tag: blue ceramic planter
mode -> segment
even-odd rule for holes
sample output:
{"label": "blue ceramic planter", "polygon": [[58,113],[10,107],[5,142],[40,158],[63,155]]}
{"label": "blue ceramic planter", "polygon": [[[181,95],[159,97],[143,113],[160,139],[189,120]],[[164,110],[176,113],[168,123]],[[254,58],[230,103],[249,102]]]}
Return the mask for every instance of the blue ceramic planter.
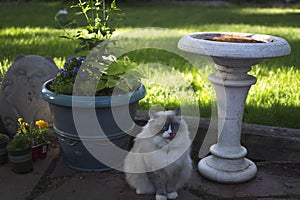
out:
{"label": "blue ceramic planter", "polygon": [[133,92],[122,95],[112,96],[76,96],[56,94],[48,89],[48,85],[52,82],[48,81],[43,84],[41,94],[42,99],[48,102],[54,118],[53,128],[58,137],[61,146],[63,158],[66,165],[72,168],[83,171],[104,171],[110,169],[110,168],[98,160],[86,147],[91,146],[102,148],[104,148],[99,146],[110,146],[105,144],[105,138],[109,140],[120,148],[121,148],[127,151],[130,139],[130,134],[134,127],[134,118],[136,114],[139,99],[144,98],[146,91],[145,87],[141,84],[140,88]]}

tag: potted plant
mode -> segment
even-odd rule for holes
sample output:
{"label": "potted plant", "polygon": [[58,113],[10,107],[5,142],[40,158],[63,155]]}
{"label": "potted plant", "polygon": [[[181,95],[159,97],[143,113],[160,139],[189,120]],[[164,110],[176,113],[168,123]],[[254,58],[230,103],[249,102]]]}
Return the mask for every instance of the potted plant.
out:
{"label": "potted plant", "polygon": [[17,134],[23,135],[27,137],[31,140],[32,150],[32,160],[35,161],[39,158],[42,159],[46,158],[49,142],[50,144],[49,139],[50,137],[47,131],[48,129],[48,123],[43,120],[39,120],[34,123],[28,123],[26,122],[21,118],[18,119],[18,124],[19,126]]}
{"label": "potted plant", "polygon": [[[97,156],[107,150],[108,146],[105,142],[106,137],[120,148],[127,149],[130,139],[129,135],[133,129],[134,125],[133,119],[136,113],[138,101],[145,96],[145,87],[140,81],[141,76],[135,68],[137,64],[133,62],[127,57],[117,58],[113,55],[112,50],[114,43],[109,40],[118,25],[124,16],[116,5],[115,0],[107,5],[104,0],[95,0],[83,1],[79,0],[78,4],[71,7],[80,9],[79,13],[84,17],[86,24],[82,25],[74,35],[68,33],[64,37],[78,42],[79,46],[75,51],[79,57],[72,56],[65,63],[63,68],[59,70],[55,78],[46,82],[42,87],[42,98],[49,103],[54,119],[53,127],[61,145],[62,153],[65,162],[68,166],[79,170],[90,171],[101,171],[109,169],[108,165],[98,161]],[[100,145],[105,147],[102,151],[95,153],[91,152],[91,148],[98,150]],[[73,20],[71,25],[75,24]]]}
{"label": "potted plant", "polygon": [[8,146],[8,154],[9,160],[12,164],[12,170],[17,173],[26,173],[30,172],[33,168],[31,151],[32,143],[29,137],[25,135],[20,134],[16,134],[13,139],[11,143]]}
{"label": "potted plant", "polygon": [[8,161],[8,160],[7,147],[6,149],[9,139],[10,138],[6,135],[2,133],[0,133],[0,165],[6,164]]}
{"label": "potted plant", "polygon": [[47,155],[48,150],[50,142],[50,135],[48,131],[48,122],[46,122],[43,120],[39,120],[35,122],[35,124],[37,128],[35,133],[34,142],[35,143],[39,146],[39,159],[45,159]]}

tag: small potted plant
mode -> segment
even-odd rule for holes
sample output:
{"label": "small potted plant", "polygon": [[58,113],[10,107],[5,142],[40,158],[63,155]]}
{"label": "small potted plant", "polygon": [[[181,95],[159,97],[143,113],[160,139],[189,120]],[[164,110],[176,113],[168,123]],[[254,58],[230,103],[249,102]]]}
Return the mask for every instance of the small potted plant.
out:
{"label": "small potted plant", "polygon": [[11,142],[8,146],[8,155],[10,163],[12,163],[12,170],[17,173],[26,173],[30,172],[33,168],[32,159],[31,149],[32,145],[31,139],[27,136],[22,134],[16,134]]}
{"label": "small potted plant", "polygon": [[35,161],[39,158],[42,159],[46,158],[49,142],[49,135],[47,131],[48,129],[48,123],[43,120],[39,120],[34,123],[30,123],[24,122],[22,118],[18,118],[18,124],[19,126],[17,134],[23,135],[29,138],[30,138],[32,146],[32,160]]}
{"label": "small potted plant", "polygon": [[[79,47],[74,50],[78,57],[72,56],[66,62],[63,68],[59,70],[55,78],[46,82],[42,88],[42,98],[49,103],[54,119],[53,129],[58,136],[62,149],[62,153],[65,163],[69,166],[76,169],[90,171],[102,171],[110,168],[100,162],[87,150],[82,141],[90,142],[89,146],[100,146],[94,143],[101,141],[103,136],[99,136],[99,132],[96,131],[96,126],[91,119],[91,115],[96,117],[103,133],[115,144],[121,148],[126,149],[130,140],[129,135],[133,128],[134,124],[133,120],[137,109],[138,101],[145,96],[145,86],[140,82],[141,74],[136,70],[137,64],[133,62],[126,56],[120,58],[116,58],[109,47],[114,45],[116,41],[110,42],[110,38],[124,16],[114,0],[109,4],[105,4],[105,0],[83,1],[79,0],[77,4],[70,7],[79,9],[78,13],[82,15],[86,24],[78,26],[78,30],[74,35],[67,32],[66,26],[62,27],[67,34],[62,37],[78,42]],[[78,132],[83,132],[84,136],[80,136]],[[75,22],[73,20],[71,24],[74,27]],[[56,19],[58,22],[58,15]]]}
{"label": "small potted plant", "polygon": [[7,146],[9,139],[10,138],[6,135],[2,133],[0,133],[0,165],[6,164],[8,161]]}
{"label": "small potted plant", "polygon": [[35,122],[36,130],[34,140],[33,139],[34,143],[35,144],[39,146],[39,158],[41,159],[45,159],[47,155],[48,149],[50,142],[50,136],[48,130],[48,122],[47,122],[43,120],[39,120]]}

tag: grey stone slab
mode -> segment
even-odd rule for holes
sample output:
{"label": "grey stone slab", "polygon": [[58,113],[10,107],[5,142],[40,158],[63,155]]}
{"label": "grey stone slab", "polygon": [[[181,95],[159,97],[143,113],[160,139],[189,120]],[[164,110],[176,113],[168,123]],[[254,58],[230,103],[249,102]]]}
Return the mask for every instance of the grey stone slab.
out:
{"label": "grey stone slab", "polygon": [[15,173],[11,171],[11,166],[12,165],[8,164],[0,167],[0,175],[1,179],[0,186],[1,199],[10,200],[21,199],[25,199],[26,195],[26,193],[28,193],[32,190],[33,186],[37,183],[41,176],[39,173],[31,172],[33,173],[23,174],[15,174]]}
{"label": "grey stone slab", "polygon": [[63,160],[62,156],[58,161],[56,166],[54,170],[52,171],[51,176],[53,177],[57,177],[70,176],[74,175],[77,171],[66,166],[63,161]]}
{"label": "grey stone slab", "polygon": [[[193,177],[194,184],[190,185],[194,190],[199,192],[203,192],[208,195],[219,196],[223,198],[233,198],[237,197],[242,198],[250,197],[269,198],[285,198],[296,197],[300,198],[300,164],[276,163],[268,163],[262,164],[258,163],[258,172],[255,178],[246,183],[240,184],[221,184],[207,180],[201,176],[197,176],[196,171]],[[198,183],[198,187],[195,187],[197,184]]]}
{"label": "grey stone slab", "polygon": [[[126,182],[124,173],[113,170],[105,172],[78,172],[73,175],[71,179],[63,184],[59,187],[53,190],[47,192],[41,195],[37,199],[41,200],[68,199],[79,200],[87,198],[91,200],[96,199],[119,200],[129,200],[133,199],[146,200],[153,200],[155,195],[137,195],[134,190],[129,187]],[[179,196],[178,200],[198,200],[202,198],[197,197],[188,191],[183,189],[179,191]],[[60,168],[56,170],[66,170],[61,166],[57,166]],[[58,172],[55,173],[58,175]]]}
{"label": "grey stone slab", "polygon": [[33,171],[29,173],[25,174],[17,174],[12,171],[12,167],[10,163],[0,166],[0,194],[1,194],[0,198],[4,200],[20,200],[25,199],[27,194],[31,192],[34,186],[36,185],[47,169],[49,165],[57,153],[56,149],[52,148],[48,153],[47,157],[43,160],[38,160],[34,162],[33,163]]}
{"label": "grey stone slab", "polygon": [[[27,193],[36,185],[51,163],[55,167],[48,175],[51,181],[57,182],[51,185],[51,182],[46,182],[41,184],[50,184],[49,191],[43,193],[35,199],[47,200],[54,199],[86,199],[125,200],[129,199],[150,200],[155,200],[154,195],[136,195],[134,190],[129,187],[126,182],[124,173],[113,170],[105,172],[81,172],[71,169],[64,165],[61,157],[57,160],[59,152],[58,146],[54,146],[49,153],[46,159],[34,162],[34,171],[28,174],[20,175],[11,172],[9,164],[0,167],[0,187],[1,199],[24,199]],[[194,157],[194,171],[185,188],[179,191],[179,196],[178,200],[193,200],[206,199],[206,197],[219,196],[223,199],[246,198],[256,198],[268,200],[275,199],[300,199],[300,164],[289,162],[257,162],[258,172],[255,178],[247,183],[239,184],[221,184],[210,181],[202,177],[198,172],[196,166],[199,160],[197,157]],[[188,122],[194,130],[197,124],[197,120],[193,122]],[[205,122],[201,118],[200,123],[200,127],[204,126]],[[55,158],[56,163],[50,162]],[[184,118],[188,121],[190,119]]]}

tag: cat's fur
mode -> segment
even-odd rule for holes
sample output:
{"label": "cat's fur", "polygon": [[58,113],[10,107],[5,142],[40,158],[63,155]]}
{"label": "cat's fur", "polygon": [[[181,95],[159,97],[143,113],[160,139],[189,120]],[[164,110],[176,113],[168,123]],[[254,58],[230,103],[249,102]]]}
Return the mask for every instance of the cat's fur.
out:
{"label": "cat's fur", "polygon": [[176,199],[178,195],[177,190],[181,188],[189,178],[192,170],[192,162],[190,156],[190,148],[191,142],[187,125],[180,115],[180,110],[179,108],[172,111],[150,112],[150,120],[140,133],[136,137],[133,147],[124,162],[124,170],[126,173],[126,179],[130,186],[131,186],[135,189],[137,194],[156,194],[156,200]]}

